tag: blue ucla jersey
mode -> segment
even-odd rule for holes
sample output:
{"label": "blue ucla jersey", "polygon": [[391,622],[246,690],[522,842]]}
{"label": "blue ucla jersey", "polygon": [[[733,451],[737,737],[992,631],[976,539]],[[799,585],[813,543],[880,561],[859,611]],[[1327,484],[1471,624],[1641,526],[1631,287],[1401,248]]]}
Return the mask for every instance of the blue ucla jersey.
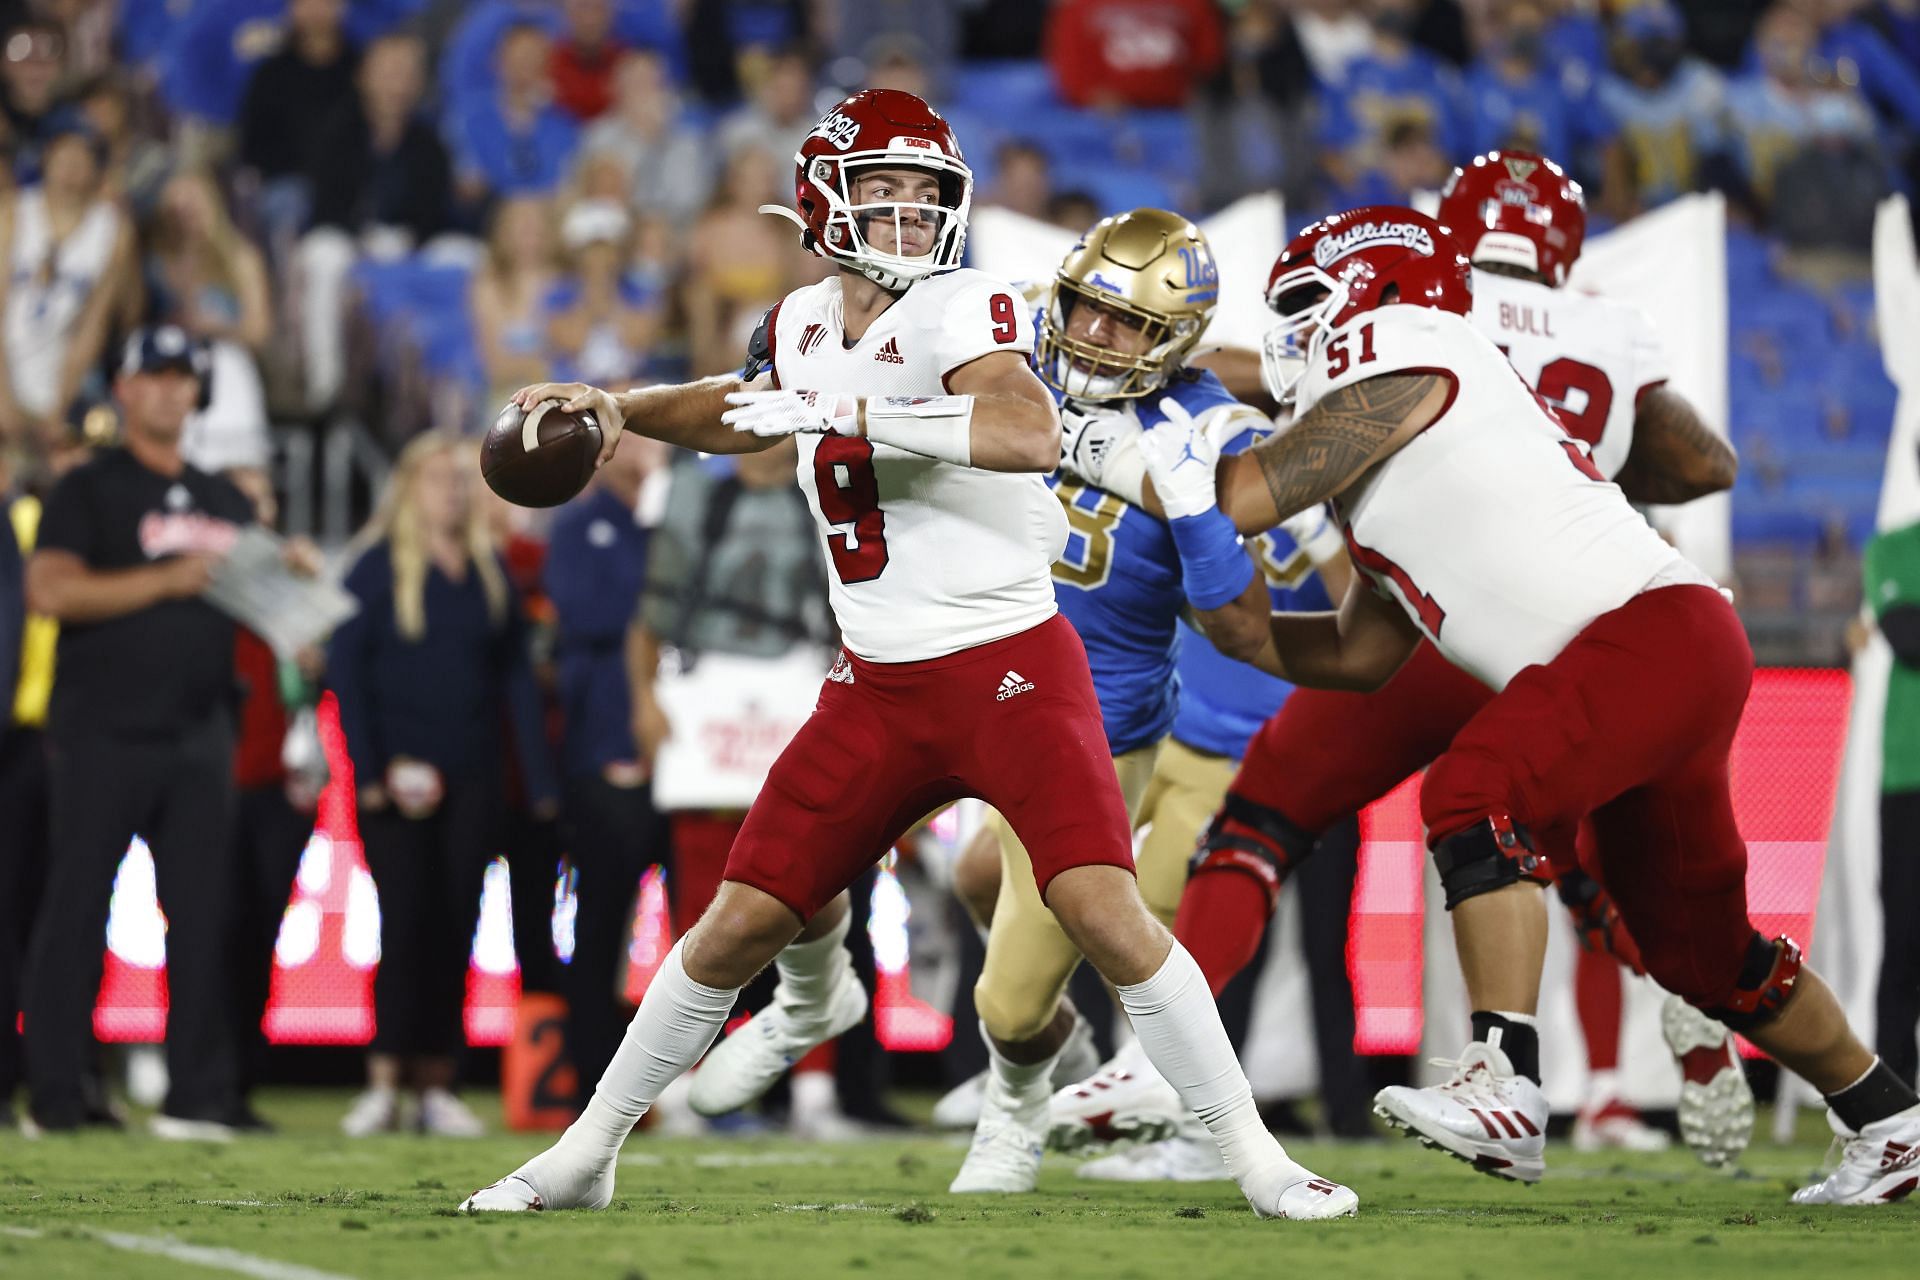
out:
{"label": "blue ucla jersey", "polygon": [[[1179,742],[1199,750],[1235,759],[1241,758],[1253,733],[1278,709],[1295,686],[1222,654],[1197,630],[1182,620],[1179,624],[1177,671],[1180,693],[1172,735]],[[1306,555],[1283,530],[1275,529],[1263,535],[1254,543],[1275,611],[1325,611],[1334,608],[1325,586]]]}
{"label": "blue ucla jersey", "polygon": [[[1112,754],[1117,755],[1153,743],[1173,729],[1180,693],[1177,665],[1180,643],[1179,615],[1185,606],[1180,560],[1167,526],[1116,496],[1057,475],[1050,480],[1066,511],[1070,529],[1067,547],[1053,568],[1057,602],[1084,643]],[[1149,428],[1166,420],[1160,404],[1172,397],[1196,419],[1208,410],[1238,404],[1212,372],[1182,371],[1163,389],[1136,402],[1141,423]],[[1256,434],[1250,429],[1226,446],[1229,453],[1250,447]]]}

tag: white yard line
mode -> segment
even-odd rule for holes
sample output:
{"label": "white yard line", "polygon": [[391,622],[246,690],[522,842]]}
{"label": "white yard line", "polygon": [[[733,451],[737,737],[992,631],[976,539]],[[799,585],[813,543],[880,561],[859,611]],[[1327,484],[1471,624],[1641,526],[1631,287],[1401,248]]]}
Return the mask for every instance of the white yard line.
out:
{"label": "white yard line", "polygon": [[[262,1280],[353,1280],[352,1277],[218,1247],[193,1245],[168,1236],[150,1236],[82,1227],[81,1231],[89,1238],[125,1251],[158,1255],[175,1261]],[[23,1238],[44,1239],[45,1231],[4,1225],[0,1234]]]}

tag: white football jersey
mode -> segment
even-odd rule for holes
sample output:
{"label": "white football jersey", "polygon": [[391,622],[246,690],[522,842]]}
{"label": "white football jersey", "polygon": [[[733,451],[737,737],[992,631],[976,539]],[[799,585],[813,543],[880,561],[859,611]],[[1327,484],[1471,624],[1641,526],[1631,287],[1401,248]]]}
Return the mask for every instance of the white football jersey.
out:
{"label": "white football jersey", "polygon": [[1669,378],[1668,357],[1648,317],[1637,307],[1606,297],[1479,270],[1473,273],[1473,325],[1505,353],[1524,379],[1556,409],[1568,433],[1590,445],[1594,463],[1609,479],[1618,475],[1631,449],[1637,404],[1641,394]]}
{"label": "white football jersey", "polygon": [[[799,484],[815,516],[829,566],[830,601],[848,650],[872,662],[904,662],[935,658],[1030,629],[1056,613],[1050,567],[1067,543],[1066,517],[1042,476],[966,468],[856,437],[799,435]],[[1029,357],[1036,339],[1029,312],[1014,287],[976,270],[958,269],[915,282],[851,347],[845,342],[842,283],[837,276],[792,292],[775,309],[768,328],[776,386],[858,396],[936,397],[947,394],[946,377],[962,366],[998,350]]]}
{"label": "white football jersey", "polygon": [[1453,392],[1436,421],[1335,501],[1356,567],[1401,605],[1449,659],[1497,690],[1525,666],[1549,662],[1590,622],[1650,587],[1712,582],[1659,536],[1591,462],[1584,444],[1569,437],[1491,342],[1463,317],[1422,306],[1387,305],[1355,317],[1314,345],[1297,396],[1301,416],[1331,390],[1395,371],[1443,374]]}

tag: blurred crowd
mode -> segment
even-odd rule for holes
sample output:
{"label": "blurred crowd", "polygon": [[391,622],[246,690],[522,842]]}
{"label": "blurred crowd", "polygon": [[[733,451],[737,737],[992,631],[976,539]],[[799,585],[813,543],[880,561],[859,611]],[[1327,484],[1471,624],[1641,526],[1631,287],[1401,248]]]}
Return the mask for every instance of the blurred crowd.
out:
{"label": "blurred crowd", "polygon": [[[43,497],[124,429],[127,380],[165,373],[151,335],[179,330],[204,354],[179,439],[183,460],[235,484],[263,525],[275,522],[274,432],[362,421],[395,462],[390,481],[346,563],[360,613],[321,651],[276,655],[243,634],[236,640],[235,850],[234,917],[276,921],[313,818],[312,709],[324,681],[337,697],[384,927],[370,1083],[346,1124],[367,1133],[409,1119],[446,1134],[478,1128],[451,1094],[467,948],[489,851],[512,848],[526,983],[569,992],[577,1067],[589,1082],[619,1035],[613,984],[637,874],[656,862],[675,866],[677,920],[697,915],[734,829],[729,812],[655,813],[645,780],[668,725],[655,692],[663,649],[770,661],[829,640],[812,539],[785,473],[704,464],[629,445],[584,498],[549,523],[498,503],[479,485],[471,441],[510,389],[535,380],[577,379],[613,387],[734,369],[764,309],[825,269],[758,207],[790,200],[791,157],[824,108],[853,86],[905,88],[948,108],[979,178],[975,200],[1078,231],[1123,203],[1169,203],[1197,217],[1251,190],[1282,190],[1291,220],[1438,187],[1458,158],[1506,144],[1554,154],[1587,185],[1598,221],[1624,219],[1691,190],[1725,191],[1735,218],[1797,249],[1860,256],[1878,197],[1920,182],[1920,0],[1692,0],[341,0],[0,0],[0,324],[0,482],[19,552],[11,583],[0,563],[0,657],[20,673],[0,760],[8,807],[35,790],[53,638],[23,625],[19,578]],[[245,1090],[273,938],[235,927],[237,1088]],[[557,966],[543,913],[563,845],[579,895],[575,965]],[[870,1031],[833,1101],[817,1081],[794,1092],[816,1118],[876,1102]],[[232,1128],[257,1122],[235,1095],[184,1118]],[[14,919],[0,977],[15,982],[31,920]],[[20,867],[46,832],[21,826],[1,864]],[[767,534],[808,556],[770,569]]]}

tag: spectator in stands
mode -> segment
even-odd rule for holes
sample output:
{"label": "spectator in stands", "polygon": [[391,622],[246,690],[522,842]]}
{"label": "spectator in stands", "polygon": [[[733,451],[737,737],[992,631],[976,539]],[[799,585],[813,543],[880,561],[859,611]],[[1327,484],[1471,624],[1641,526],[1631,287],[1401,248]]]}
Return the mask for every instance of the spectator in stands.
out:
{"label": "spectator in stands", "polygon": [[238,114],[238,160],[262,179],[262,215],[275,235],[291,235],[304,225],[307,213],[306,178],[322,128],[353,95],[358,54],[345,33],[345,0],[287,0],[285,42],[279,51],[257,63],[248,81]]}
{"label": "spectator in stands", "polygon": [[102,190],[102,140],[76,111],[62,111],[46,123],[44,181],[18,194],[0,213],[0,244],[7,270],[0,287],[0,311],[5,323],[5,359],[0,370],[0,441],[17,440],[26,432],[45,446],[65,433],[69,414],[86,383],[96,376],[116,302],[138,286],[134,239],[128,219]]}
{"label": "spectator in stands", "polygon": [[738,367],[747,340],[762,314],[797,282],[791,237],[772,219],[757,213],[759,205],[779,201],[781,181],[790,170],[758,147],[746,146],[730,153],[717,195],[692,232],[688,253],[689,286],[685,292],[691,354],[696,375],[707,375]]}
{"label": "spectator in stands", "polygon": [[464,988],[482,883],[500,821],[502,726],[510,717],[523,774],[536,806],[552,816],[555,793],[529,660],[525,625],[475,491],[479,475],[471,446],[451,436],[428,432],[403,450],[379,510],[362,535],[346,583],[361,611],[335,631],[326,662],[356,780],[363,851],[380,900],[382,958],[374,983],[376,1029],[368,1057],[368,1084],[343,1121],[343,1130],[355,1137],[400,1127],[403,1086],[417,1093],[421,1128],[447,1136],[477,1136],[482,1124],[451,1092],[463,1036]]}
{"label": "spectator in stands", "polygon": [[416,37],[393,34],[374,41],[364,53],[355,97],[338,109],[324,129],[308,175],[314,191],[313,228],[302,238],[296,260],[301,286],[301,326],[308,408],[320,412],[338,396],[345,373],[344,329],[347,275],[361,252],[380,260],[398,257],[427,244],[452,226],[451,164],[436,130],[418,113],[425,87],[425,49]]}
{"label": "spectator in stands", "polygon": [[572,206],[562,224],[562,242],[571,268],[546,298],[546,359],[554,378],[596,385],[625,385],[639,376],[659,326],[658,298],[635,278],[628,268],[632,256],[633,226],[631,217],[620,203],[587,199]]}
{"label": "spectator in stands", "polygon": [[1460,0],[1414,0],[1410,7],[1413,17],[1410,35],[1413,42],[1456,68],[1464,68],[1471,59],[1473,52],[1468,37],[1466,18]]}
{"label": "spectator in stands", "polygon": [[625,50],[614,31],[614,8],[612,0],[562,0],[562,33],[552,46],[551,73],[557,103],[579,122],[595,120],[612,105],[614,71]]}
{"label": "spectator in stands", "polygon": [[472,279],[469,308],[484,373],[494,401],[501,401],[513,389],[545,378],[548,371],[545,361],[545,303],[556,282],[558,273],[549,202],[539,197],[524,196],[503,200],[496,208],[489,234],[487,256]]}
{"label": "spectator in stands", "polygon": [[621,57],[614,76],[612,109],[588,129],[581,146],[582,157],[613,157],[623,166],[634,211],[664,215],[679,227],[686,228],[709,201],[714,178],[707,145],[698,131],[687,128],[663,58],[653,51],[633,51]]}
{"label": "spectator in stands", "polygon": [[1179,108],[1189,101],[1197,85],[1210,76],[1223,59],[1222,26],[1218,8],[1207,0],[1060,0],[1050,8],[1045,39],[1046,56],[1060,96],[1072,106],[1105,108]]}
{"label": "spectator in stands", "polygon": [[1597,179],[1607,171],[1607,157],[1622,155],[1613,144],[1616,132],[1602,107],[1594,101],[1585,73],[1565,74],[1547,51],[1548,7],[1540,0],[1508,0],[1496,9],[1497,20],[1465,79],[1470,122],[1465,151],[1474,153],[1505,147],[1530,150],[1555,158],[1592,181],[1590,197],[1605,185]]}
{"label": "spectator in stands", "polygon": [[814,68],[810,57],[799,46],[789,46],[770,56],[751,93],[751,103],[728,116],[721,124],[717,140],[720,153],[732,157],[743,148],[754,147],[783,160],[792,157],[818,120],[820,112],[816,109]]}
{"label": "spectator in stands", "polygon": [[239,526],[252,522],[251,504],[226,480],[191,467],[180,453],[186,416],[199,397],[206,361],[184,330],[166,325],[129,338],[115,385],[125,442],[64,475],[50,496],[27,572],[28,606],[61,623],[49,721],[52,866],[33,939],[25,1006],[33,1119],[43,1129],[71,1129],[90,1122],[83,1086],[114,876],[134,835],[143,835],[152,853],[160,902],[169,922],[168,1096],[152,1124],[157,1137],[222,1139],[251,1123],[237,1093],[226,953],[230,914],[229,830],[233,743],[230,704],[234,625],[200,597]]}
{"label": "spectator in stands", "polygon": [[124,77],[109,71],[91,79],[74,90],[73,102],[106,143],[104,191],[137,207],[145,206],[163,181],[173,158],[165,141],[140,134],[133,126],[134,94]]}
{"label": "spectator in stands", "polygon": [[1281,188],[1291,205],[1309,202],[1313,177],[1308,116],[1313,103],[1314,81],[1295,21],[1278,0],[1252,0],[1232,14],[1226,66],[1207,86],[1196,133],[1201,150],[1196,163],[1202,207],[1222,206],[1251,190]]}
{"label": "spectator in stands", "polygon": [[1398,120],[1388,128],[1377,167],[1364,174],[1352,198],[1353,204],[1410,204],[1416,192],[1437,190],[1444,184],[1453,167],[1437,145],[1431,124],[1417,117]]}
{"label": "spectator in stands", "polygon": [[682,7],[692,82],[701,98],[716,106],[734,103],[741,97],[741,82],[755,83],[764,70],[769,51],[799,47],[809,38],[812,6],[809,0],[692,0]]}
{"label": "spectator in stands", "polygon": [[1881,533],[1868,542],[1863,561],[1866,602],[1893,654],[1884,709],[1880,812],[1881,869],[1880,889],[1885,939],[1876,994],[1876,1050],[1894,1073],[1911,1084],[1920,1060],[1916,1047],[1916,1027],[1920,1022],[1920,935],[1910,925],[1920,907],[1920,524],[1910,524]]}
{"label": "spectator in stands", "polygon": [[598,1080],[620,1041],[628,1011],[615,994],[636,890],[648,866],[667,863],[666,825],[651,805],[646,768],[632,734],[633,719],[624,656],[628,625],[638,608],[646,571],[649,531],[637,518],[643,482],[663,461],[659,443],[639,437],[625,441],[582,496],[559,511],[553,523],[543,578],[555,612],[557,683],[562,729],[561,764],[576,901],[573,954],[561,977],[569,1008],[568,1048],[581,1082]]}
{"label": "spectator in stands", "polygon": [[551,69],[551,40],[544,28],[531,22],[511,25],[502,34],[496,47],[497,84],[492,91],[456,96],[449,120],[450,143],[454,159],[457,195],[471,215],[496,197],[551,193],[567,173],[578,138],[578,125],[555,103]]}
{"label": "spectator in stands", "polygon": [[1324,164],[1338,204],[1357,203],[1365,175],[1383,169],[1388,135],[1395,125],[1409,122],[1425,126],[1444,157],[1470,154],[1462,84],[1454,69],[1411,40],[1419,16],[1412,0],[1370,0],[1371,45],[1366,53],[1348,63],[1344,80],[1337,86],[1322,88],[1319,137]]}
{"label": "spectator in stands", "polygon": [[1077,236],[1082,234],[1098,220],[1100,215],[1098,201],[1088,192],[1076,189],[1057,192],[1049,198],[1046,210],[1046,221],[1071,232]]}
{"label": "spectator in stands", "polygon": [[1778,2],[1766,11],[1755,31],[1754,66],[1731,82],[1727,91],[1729,135],[1746,196],[1755,215],[1768,217],[1790,243],[1864,250],[1871,238],[1872,210],[1886,187],[1871,114],[1855,86],[1832,80],[1814,63],[1818,28],[1797,6]]}
{"label": "spectator in stands", "polygon": [[1011,138],[999,145],[994,158],[994,183],[988,198],[982,203],[999,207],[1039,220],[1047,220],[1053,192],[1050,161],[1045,152],[1031,141],[1021,138]]}
{"label": "spectator in stands", "polygon": [[[1348,65],[1371,51],[1373,40],[1372,29],[1365,16],[1347,0],[1297,0],[1292,9],[1291,22],[1314,78],[1320,87],[1336,86],[1344,82]],[[1284,0],[1269,0],[1277,8],[1284,6]]]}
{"label": "spectator in stands", "polygon": [[265,262],[262,254],[237,231],[227,213],[223,197],[211,177],[199,172],[185,171],[173,175],[163,187],[151,227],[145,270],[151,310],[157,322],[178,324],[204,342],[230,342],[258,354],[271,334],[272,319]]}
{"label": "spectator in stands", "polygon": [[[926,4],[908,0],[835,0],[829,7],[831,22],[828,37],[838,58],[862,60],[870,71],[864,82],[872,87],[896,87],[936,101],[941,87],[946,85],[959,50],[962,10],[979,5]],[[888,82],[889,68],[885,65],[902,51],[913,61],[923,87],[919,90]]]}
{"label": "spectator in stands", "polygon": [[[302,708],[311,715],[323,654],[314,649],[284,663],[256,634],[237,627],[233,670],[238,693],[233,769],[235,792],[232,838],[235,913],[229,962],[241,1098],[260,1082],[268,1045],[262,1026],[269,1002],[276,944],[302,856],[314,829],[320,781],[311,770],[291,772],[286,764],[289,732]],[[278,505],[271,480],[262,466],[236,466],[225,473],[253,504],[256,522],[269,529],[277,524]],[[307,743],[309,760],[320,747],[316,736]]]}
{"label": "spectator in stands", "polygon": [[25,659],[30,625],[26,609],[25,566],[38,516],[38,501],[13,492],[7,451],[0,448],[0,811],[8,816],[0,825],[0,940],[0,1129],[13,1126],[12,1097],[23,1080],[22,1046],[16,1025],[27,946],[46,874],[46,766],[42,723],[36,723],[21,679],[30,667]]}
{"label": "spectator in stands", "polygon": [[4,80],[0,87],[0,108],[4,109],[6,132],[11,135],[16,180],[25,186],[39,179],[42,147],[47,140],[42,130],[58,104],[57,92],[64,68],[65,40],[58,24],[37,17],[16,23],[7,31],[4,47]]}
{"label": "spectator in stands", "polygon": [[1688,53],[1680,15],[1664,0],[1651,0],[1622,14],[1617,21],[1611,57],[1612,69],[1602,80],[1597,91],[1600,104],[1619,127],[1632,164],[1636,207],[1650,207],[1701,187],[1707,169],[1724,148],[1723,121],[1725,90],[1723,78],[1699,58]]}

